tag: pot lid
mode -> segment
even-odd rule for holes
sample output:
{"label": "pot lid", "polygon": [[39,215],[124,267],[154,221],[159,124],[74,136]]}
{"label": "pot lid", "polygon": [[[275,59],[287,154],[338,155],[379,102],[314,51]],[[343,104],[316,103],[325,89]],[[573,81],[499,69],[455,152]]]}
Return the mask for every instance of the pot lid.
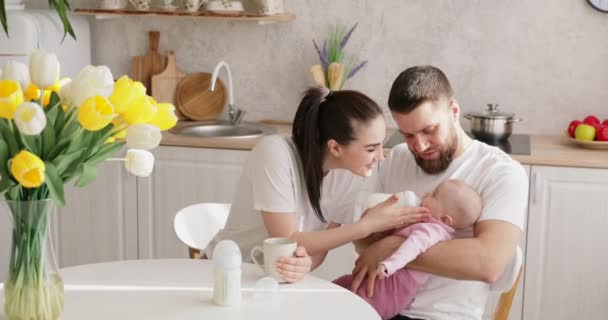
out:
{"label": "pot lid", "polygon": [[466,114],[469,115],[473,117],[489,119],[510,119],[515,117],[515,114],[502,112],[498,110],[498,104],[487,104],[487,108],[485,111],[481,112],[470,112]]}

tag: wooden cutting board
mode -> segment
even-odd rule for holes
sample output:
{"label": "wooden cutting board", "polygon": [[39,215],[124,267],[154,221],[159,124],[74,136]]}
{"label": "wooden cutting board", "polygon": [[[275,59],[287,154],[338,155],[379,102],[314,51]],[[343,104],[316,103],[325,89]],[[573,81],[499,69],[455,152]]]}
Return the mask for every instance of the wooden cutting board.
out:
{"label": "wooden cutting board", "polygon": [[[171,49],[167,56],[167,64],[165,69],[160,73],[152,76],[151,81],[151,85],[152,97],[158,102],[164,102],[176,105],[175,96],[176,87],[179,82],[186,75],[180,70],[179,70],[176,64],[175,54]],[[187,119],[176,107],[176,114],[179,120]]]}
{"label": "wooden cutting board", "polygon": [[134,80],[142,82],[147,89],[147,95],[151,94],[151,76],[157,74],[164,70],[167,64],[167,57],[158,53],[160,33],[157,31],[149,31],[149,50],[146,55],[132,57],[130,77]]}
{"label": "wooden cutting board", "polygon": [[214,92],[209,90],[212,75],[209,73],[200,72],[187,75],[177,85],[175,94],[176,108],[187,117],[194,121],[215,120],[224,108],[226,101],[226,90],[222,81],[218,77]]}

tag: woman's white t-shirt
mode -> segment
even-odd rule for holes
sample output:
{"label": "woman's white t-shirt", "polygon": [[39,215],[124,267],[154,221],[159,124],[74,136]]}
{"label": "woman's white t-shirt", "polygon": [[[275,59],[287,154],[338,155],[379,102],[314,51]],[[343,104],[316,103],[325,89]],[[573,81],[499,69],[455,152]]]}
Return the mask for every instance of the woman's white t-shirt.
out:
{"label": "woman's white t-shirt", "polygon": [[327,222],[323,223],[316,215],[309,201],[303,174],[301,158],[291,138],[278,135],[272,135],[262,139],[252,150],[244,167],[226,225],[214,238],[205,250],[210,258],[216,243],[227,238],[239,244],[244,261],[251,262],[250,252],[254,246],[262,244],[263,240],[269,237],[261,216],[261,211],[292,214],[297,218],[299,231],[315,231],[326,229],[330,221],[340,224],[352,223],[360,214],[357,210],[357,199],[366,179],[355,175],[349,171],[340,169],[331,170],[324,178],[322,183],[320,207]]}

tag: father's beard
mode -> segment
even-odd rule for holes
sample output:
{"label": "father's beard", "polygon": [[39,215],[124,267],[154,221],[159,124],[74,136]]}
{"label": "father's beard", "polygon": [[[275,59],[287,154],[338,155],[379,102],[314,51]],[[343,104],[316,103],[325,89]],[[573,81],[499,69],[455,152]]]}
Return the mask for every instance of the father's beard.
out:
{"label": "father's beard", "polygon": [[446,142],[443,146],[438,149],[439,157],[435,159],[426,160],[422,158],[417,154],[413,152],[417,165],[424,171],[429,174],[437,174],[442,172],[446,170],[449,166],[453,160],[454,155],[457,149],[458,143],[458,136],[454,127],[450,127],[450,132],[448,138]]}

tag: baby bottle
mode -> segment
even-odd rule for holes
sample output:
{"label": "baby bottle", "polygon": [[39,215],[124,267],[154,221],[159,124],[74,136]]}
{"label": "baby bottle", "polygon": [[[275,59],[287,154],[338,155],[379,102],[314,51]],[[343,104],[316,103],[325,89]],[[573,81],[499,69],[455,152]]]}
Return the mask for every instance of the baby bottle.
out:
{"label": "baby bottle", "polygon": [[213,299],[214,303],[225,306],[238,305],[241,299],[241,270],[242,258],[240,250],[237,244],[231,240],[221,240],[216,246],[213,252],[214,276]]}
{"label": "baby bottle", "polygon": [[[397,193],[396,193],[398,198],[397,205],[405,207],[416,207],[421,205],[421,201],[414,192],[407,190]],[[367,208],[372,207],[388,199],[393,194],[387,193],[373,193],[368,196]]]}

